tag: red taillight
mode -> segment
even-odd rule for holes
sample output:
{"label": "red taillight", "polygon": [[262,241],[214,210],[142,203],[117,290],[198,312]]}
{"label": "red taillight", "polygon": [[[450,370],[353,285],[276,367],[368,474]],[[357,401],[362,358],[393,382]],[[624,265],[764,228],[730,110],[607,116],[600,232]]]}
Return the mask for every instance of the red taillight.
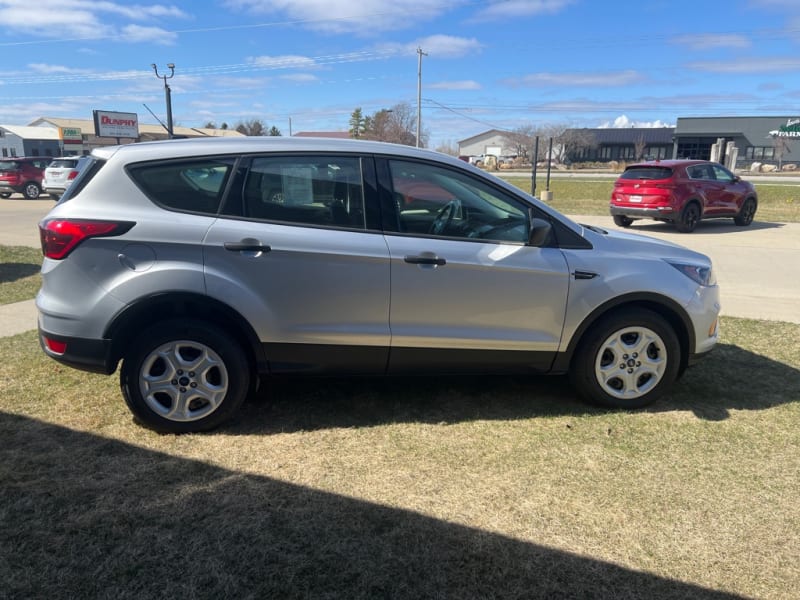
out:
{"label": "red taillight", "polygon": [[55,354],[62,355],[66,352],[67,343],[62,341],[58,341],[47,337],[43,337],[43,341],[46,348],[51,352]]}
{"label": "red taillight", "polygon": [[63,259],[82,242],[87,239],[95,237],[111,237],[125,233],[135,224],[131,222],[59,219],[51,219],[42,222],[39,226],[42,250],[45,257],[58,260]]}
{"label": "red taillight", "polygon": [[76,170],[72,170],[68,175],[67,180],[71,181],[75,179],[77,177],[78,173],[78,171]]}

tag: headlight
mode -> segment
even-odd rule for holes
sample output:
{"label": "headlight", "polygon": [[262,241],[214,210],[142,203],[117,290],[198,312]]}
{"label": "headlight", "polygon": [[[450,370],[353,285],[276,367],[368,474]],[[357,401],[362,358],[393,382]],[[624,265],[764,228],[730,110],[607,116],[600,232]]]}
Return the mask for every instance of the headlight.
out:
{"label": "headlight", "polygon": [[672,266],[685,275],[700,285],[705,286],[712,286],[716,284],[716,277],[712,266],[708,265],[702,265],[689,263],[685,263],[666,261]]}

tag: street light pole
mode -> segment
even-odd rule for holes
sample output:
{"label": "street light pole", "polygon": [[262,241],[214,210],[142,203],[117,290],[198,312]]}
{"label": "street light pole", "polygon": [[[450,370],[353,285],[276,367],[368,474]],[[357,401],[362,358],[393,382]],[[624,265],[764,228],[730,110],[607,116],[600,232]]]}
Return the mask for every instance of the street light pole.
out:
{"label": "street light pole", "polygon": [[171,89],[166,80],[173,78],[175,66],[173,63],[168,63],[167,66],[170,70],[170,75],[159,75],[157,65],[152,63],[151,66],[159,79],[163,79],[164,83],[167,114],[167,130],[169,139],[173,139],[173,123],[172,116],[171,93]]}
{"label": "street light pole", "polygon": [[420,148],[421,128],[421,99],[422,77],[422,57],[428,55],[419,47],[417,48],[418,60],[418,79],[417,102],[417,112],[416,135],[416,147]]}

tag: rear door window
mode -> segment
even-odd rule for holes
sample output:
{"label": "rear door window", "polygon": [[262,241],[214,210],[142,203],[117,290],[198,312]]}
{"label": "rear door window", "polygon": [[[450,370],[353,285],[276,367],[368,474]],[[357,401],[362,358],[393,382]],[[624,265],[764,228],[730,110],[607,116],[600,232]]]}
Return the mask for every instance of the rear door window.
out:
{"label": "rear door window", "polygon": [[274,156],[270,157],[254,157],[246,175],[243,188],[243,216],[261,220],[313,226],[328,226],[365,229],[364,195],[361,162],[358,157],[338,156]]}

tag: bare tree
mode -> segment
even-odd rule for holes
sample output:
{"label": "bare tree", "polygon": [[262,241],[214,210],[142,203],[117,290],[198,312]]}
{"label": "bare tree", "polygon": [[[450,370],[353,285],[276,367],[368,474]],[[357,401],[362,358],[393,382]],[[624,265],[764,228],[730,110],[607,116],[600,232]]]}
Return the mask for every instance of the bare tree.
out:
{"label": "bare tree", "polygon": [[456,142],[449,140],[443,140],[435,149],[436,151],[453,156],[459,156],[459,148]]}
{"label": "bare tree", "polygon": [[528,124],[516,128],[506,133],[504,137],[504,141],[508,147],[513,148],[514,152],[517,156],[527,158],[533,154],[536,137],[541,135],[541,131],[532,125]]}
{"label": "bare tree", "polygon": [[[409,103],[400,103],[388,109],[382,109],[371,116],[365,118],[365,130],[364,137],[374,140],[408,145],[412,146],[416,145],[416,114]],[[423,139],[419,142],[424,146],[427,142],[427,133],[423,133]]]}
{"label": "bare tree", "polygon": [[553,136],[557,145],[556,150],[556,160],[563,163],[572,157],[577,156],[581,150],[590,149],[597,146],[597,142],[593,134],[590,130],[583,128],[572,128],[560,127],[560,133]]}
{"label": "bare tree", "polygon": [[236,125],[235,130],[247,136],[262,136],[267,134],[266,128],[263,122],[260,119],[255,118],[240,122]]}

